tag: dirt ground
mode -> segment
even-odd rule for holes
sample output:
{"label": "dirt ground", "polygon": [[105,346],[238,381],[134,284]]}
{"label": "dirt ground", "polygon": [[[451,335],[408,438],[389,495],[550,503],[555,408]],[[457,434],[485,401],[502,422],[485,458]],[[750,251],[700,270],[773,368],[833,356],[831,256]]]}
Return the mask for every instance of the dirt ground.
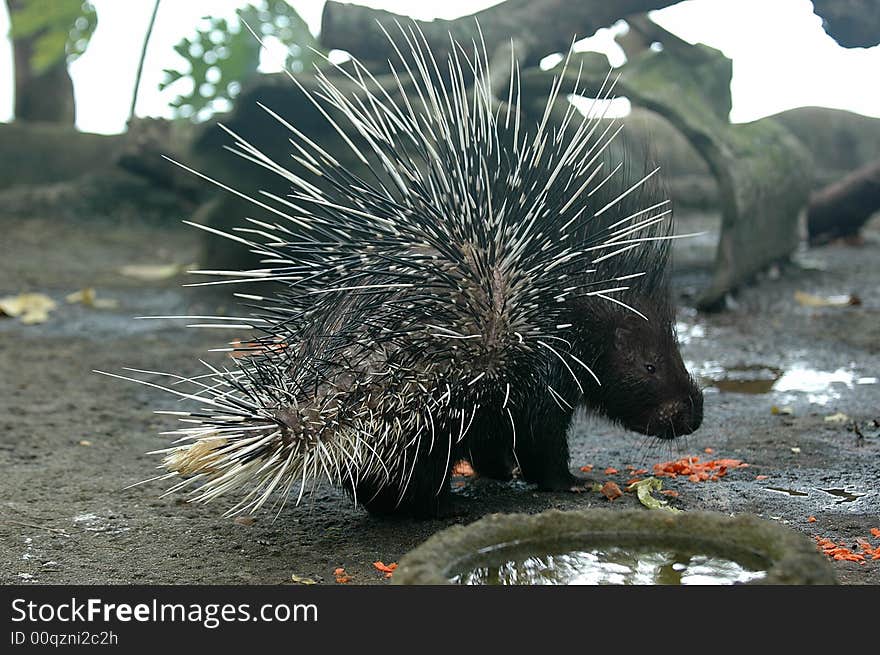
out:
{"label": "dirt ground", "polygon": [[[181,320],[133,320],[134,316],[234,312],[231,303],[179,285],[191,279],[184,275],[148,283],[120,275],[123,264],[187,264],[198,259],[198,235],[188,226],[136,226],[91,222],[59,224],[48,219],[2,219],[0,296],[30,291],[46,293],[60,304],[44,325],[27,325],[9,317],[0,320],[0,582],[8,584],[138,583],[283,584],[302,578],[332,584],[336,567],[344,567],[354,584],[387,584],[372,562],[394,562],[433,533],[455,522],[468,523],[488,513],[597,506],[630,507],[638,503],[629,493],[611,503],[597,493],[540,493],[522,482],[501,483],[477,479],[455,480],[465,514],[437,521],[381,520],[371,517],[336,490],[326,487],[299,507],[289,503],[274,522],[269,511],[239,522],[222,515],[228,504],[192,505],[179,496],[162,496],[162,483],[128,486],[152,476],[159,457],[144,454],[167,445],[161,431],[175,428],[173,419],[151,413],[154,408],[174,408],[175,401],[158,390],[94,374],[93,369],[119,373],[123,367],[193,373],[208,349],[222,344],[225,335],[183,328]],[[686,306],[706,272],[686,267],[676,276],[677,291],[683,299],[679,325],[685,359],[707,387],[703,428],[671,445],[654,442],[589,417],[581,417],[571,427],[572,468],[592,464],[594,478],[625,481],[627,466],[650,469],[654,463],[685,456],[740,458],[751,466],[730,471],[719,482],[664,481],[680,495],[671,501],[680,508],[754,514],[783,523],[803,533],[854,546],[858,538],[880,543],[869,531],[880,524],[880,222],[874,221],[861,245],[835,244],[801,253],[797,264],[743,291],[727,312],[701,316]],[[834,562],[837,578],[844,584],[880,584],[880,560],[866,563]],[[856,293],[860,306],[808,308],[795,300],[795,291],[827,296]],[[93,286],[99,297],[118,301],[118,307],[102,310],[64,302],[66,294]],[[604,476],[606,466],[622,472]]]}

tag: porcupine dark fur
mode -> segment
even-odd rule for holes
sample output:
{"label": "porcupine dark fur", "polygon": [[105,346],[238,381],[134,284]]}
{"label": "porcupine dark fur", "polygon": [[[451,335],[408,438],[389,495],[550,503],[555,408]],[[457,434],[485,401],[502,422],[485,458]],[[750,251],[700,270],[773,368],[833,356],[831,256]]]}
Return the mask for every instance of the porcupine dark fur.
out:
{"label": "porcupine dark fur", "polygon": [[348,97],[319,71],[320,93],[307,95],[371,173],[362,179],[267,107],[265,111],[292,134],[294,164],[273,161],[233,133],[237,154],[291,182],[290,196],[252,196],[252,201],[279,217],[273,222],[252,219],[228,235],[264,258],[262,270],[208,273],[222,277],[217,283],[266,281],[266,295],[238,294],[251,308],[250,315],[221,326],[259,331],[248,344],[231,346],[232,365],[192,378],[170,377],[191,387],[162,387],[203,406],[193,412],[172,412],[189,426],[176,431],[180,441],[164,451],[165,478],[184,476],[171,490],[193,486],[193,500],[205,502],[238,489],[242,497],[228,512],[254,511],[274,496],[281,505],[294,488],[298,499],[321,478],[344,487],[372,512],[434,515],[442,509],[453,459],[466,455],[480,474],[506,479],[517,464],[524,478],[544,489],[564,489],[576,481],[568,469],[567,427],[576,404],[583,401],[633,429],[666,438],[693,431],[702,419],[702,397],[685,370],[674,337],[667,269],[672,212],[647,175],[630,180],[625,167],[605,161],[608,145],[620,130],[613,124],[579,116],[571,106],[559,125],[548,120],[562,86],[561,75],[550,90],[546,111],[536,126],[521,124],[518,69],[512,60],[509,94],[504,108],[491,96],[485,48],[453,46],[449,62],[436,62],[422,36],[411,28],[401,28],[401,60],[395,97],[379,87],[365,67],[354,61],[354,74],[341,71],[360,91]]}

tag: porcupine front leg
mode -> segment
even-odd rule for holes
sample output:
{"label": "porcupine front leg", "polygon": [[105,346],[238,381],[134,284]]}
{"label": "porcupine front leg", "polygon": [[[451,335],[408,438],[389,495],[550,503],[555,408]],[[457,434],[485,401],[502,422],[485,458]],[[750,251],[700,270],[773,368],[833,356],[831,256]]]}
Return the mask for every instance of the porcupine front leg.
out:
{"label": "porcupine front leg", "polygon": [[569,452],[567,440],[567,433],[574,409],[562,408],[546,393],[538,396],[533,403],[519,409],[512,414],[515,424],[515,453],[524,479],[529,482],[536,483],[541,490],[549,491],[570,490],[578,485],[578,478],[569,471]]}

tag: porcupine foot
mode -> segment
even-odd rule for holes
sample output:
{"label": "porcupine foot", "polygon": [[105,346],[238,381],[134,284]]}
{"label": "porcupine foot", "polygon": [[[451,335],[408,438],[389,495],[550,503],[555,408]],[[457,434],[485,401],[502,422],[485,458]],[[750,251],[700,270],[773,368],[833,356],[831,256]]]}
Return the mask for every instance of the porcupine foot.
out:
{"label": "porcupine foot", "polygon": [[580,490],[587,483],[573,474],[569,469],[569,452],[567,440],[567,429],[574,410],[563,410],[557,406],[548,398],[543,398],[534,405],[526,408],[513,417],[516,422],[516,443],[515,452],[524,480],[537,484],[541,491],[550,491]]}

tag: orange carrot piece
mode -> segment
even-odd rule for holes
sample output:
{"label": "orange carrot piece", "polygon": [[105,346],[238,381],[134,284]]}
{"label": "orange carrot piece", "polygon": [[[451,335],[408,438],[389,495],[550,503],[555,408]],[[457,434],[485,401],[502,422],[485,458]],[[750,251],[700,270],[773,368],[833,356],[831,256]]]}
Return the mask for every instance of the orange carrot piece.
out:
{"label": "orange carrot piece", "polygon": [[600,491],[609,501],[613,501],[614,499],[619,497],[623,495],[619,487],[616,483],[612,481],[607,481],[602,487]]}

